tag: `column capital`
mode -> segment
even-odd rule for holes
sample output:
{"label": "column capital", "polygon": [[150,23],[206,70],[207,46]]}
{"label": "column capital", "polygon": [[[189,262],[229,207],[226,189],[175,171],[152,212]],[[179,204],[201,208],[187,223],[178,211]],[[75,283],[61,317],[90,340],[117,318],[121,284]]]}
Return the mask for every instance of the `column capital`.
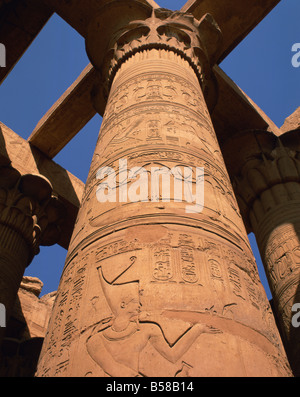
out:
{"label": "column capital", "polygon": [[[35,174],[30,174],[22,175],[14,168],[9,166],[0,168],[0,225],[6,229],[12,230],[22,237],[29,249],[29,259],[27,265],[28,266],[35,255],[39,253],[40,245],[49,246],[57,243],[60,237],[60,225],[64,217],[64,206],[53,193],[52,186],[49,180],[43,176]],[[4,238],[2,242],[5,250]]]}
{"label": "column capital", "polygon": [[92,22],[89,27],[86,42],[87,53],[94,67],[102,73],[100,85],[104,87],[106,97],[108,96],[109,90],[116,73],[123,63],[136,53],[151,49],[162,49],[176,53],[189,62],[196,74],[200,83],[209,107],[213,107],[216,97],[216,83],[213,75],[212,68],[219,54],[222,42],[222,34],[218,25],[210,14],[206,14],[199,20],[195,19],[193,15],[165,9],[152,9],[150,15],[146,13],[143,18],[138,12],[132,14],[140,17],[136,20],[134,16],[130,19],[123,14],[115,12],[116,28],[106,41],[103,31],[111,19],[111,5],[105,8]]}
{"label": "column capital", "polygon": [[[300,135],[299,130],[291,131],[279,136],[267,131],[250,130],[239,133],[224,144],[222,152],[224,156],[225,162],[231,176],[233,185],[243,216],[249,230],[250,228],[249,212],[255,207],[255,213],[261,208],[261,215],[274,208],[279,205],[288,201],[300,199]],[[257,218],[262,220],[261,216]]]}

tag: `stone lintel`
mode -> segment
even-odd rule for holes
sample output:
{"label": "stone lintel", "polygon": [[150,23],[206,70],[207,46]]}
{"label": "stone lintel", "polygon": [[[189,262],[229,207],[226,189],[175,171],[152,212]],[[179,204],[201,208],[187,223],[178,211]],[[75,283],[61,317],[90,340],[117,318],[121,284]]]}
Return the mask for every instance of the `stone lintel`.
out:
{"label": "stone lintel", "polygon": [[[96,113],[91,101],[91,94],[93,83],[96,79],[96,74],[92,66],[88,65],[79,77],[38,123],[28,141],[50,158],[54,157],[84,126]],[[241,130],[250,129],[263,129],[271,131],[275,134],[280,134],[279,129],[245,93],[231,81],[221,69],[216,66],[215,70],[220,88],[220,97],[216,108],[212,116],[218,137],[221,141],[229,134],[233,134]],[[225,47],[231,49],[274,7],[279,1],[269,0],[263,5],[254,0],[246,7],[235,0],[230,0],[226,6],[226,14],[220,0],[205,1],[188,1],[181,11],[192,12],[197,19],[207,12],[211,12],[225,35]],[[99,4],[90,1],[83,7],[79,1],[73,2],[72,6],[68,3],[63,3],[56,0],[46,2],[63,18],[81,34],[86,37],[87,33],[84,27],[99,10]],[[105,99],[97,97],[97,111],[103,116],[105,105]],[[143,1],[134,2],[146,7],[151,2]],[[102,8],[108,2],[104,1],[100,3]],[[134,14],[130,17],[134,20]]]}
{"label": "stone lintel", "polygon": [[[90,22],[99,12],[102,7],[111,2],[111,0],[103,0],[99,1],[91,0],[75,0],[71,2],[70,1],[52,0],[41,0],[46,4],[63,19],[71,26],[80,34],[85,38],[87,33],[87,28]],[[149,6],[152,8],[160,8],[154,0],[131,0],[130,3],[140,3],[142,5]],[[115,3],[129,3],[127,0],[119,0]],[[134,19],[134,12],[132,18]]]}
{"label": "stone lintel", "polygon": [[39,174],[45,176],[51,183],[53,187],[53,191],[66,207],[66,217],[62,227],[62,237],[58,244],[67,250],[80,204],[84,187],[84,183],[53,161],[49,159],[37,149],[33,147],[25,140],[2,123],[0,121],[0,166],[11,166],[18,170],[22,175],[27,174]]}
{"label": "stone lintel", "polygon": [[[29,142],[37,148],[49,158],[53,158],[84,126],[97,112],[92,104],[91,93],[93,82],[96,82],[96,73],[94,68],[89,64],[84,70],[73,84],[51,108],[39,122],[29,138]],[[221,143],[231,136],[238,132],[250,129],[265,130],[272,132],[276,135],[280,135],[279,129],[257,105],[227,76],[221,68],[216,65],[214,69],[217,79],[219,87],[219,96],[217,104],[212,114],[212,118],[218,138]],[[104,97],[100,98],[98,94],[97,101],[97,108],[102,109],[101,116],[103,116],[105,107],[105,101]]]}
{"label": "stone lintel", "polygon": [[212,119],[220,144],[241,131],[252,129],[269,131],[276,135],[280,136],[280,130],[272,121],[226,74],[217,64],[214,68],[215,75],[217,79],[219,92],[218,101],[212,115]]}
{"label": "stone lintel", "polygon": [[298,107],[291,115],[286,118],[284,123],[280,129],[280,133],[283,134],[287,133],[286,132],[298,129],[300,129],[300,107]]}
{"label": "stone lintel", "polygon": [[219,60],[220,63],[263,19],[281,0],[242,0],[244,1],[236,0],[213,0],[188,0],[181,10],[183,12],[191,13],[199,20],[204,14],[209,13],[212,15],[220,27],[223,34],[223,48]]}
{"label": "stone lintel", "polygon": [[[34,146],[40,150],[44,154],[50,158],[55,157],[61,150],[90,120],[96,113],[91,100],[91,93],[93,85],[96,80],[96,71],[89,63],[76,80],[65,92],[43,117],[38,123],[28,140]],[[103,98],[101,105],[97,105],[104,110],[105,103]]]}
{"label": "stone lintel", "polygon": [[39,0],[19,0],[15,1],[7,1],[0,3],[0,42],[5,45],[6,51],[6,67],[0,68],[0,83],[4,80],[25,52],[35,38],[39,33],[51,16],[53,12],[44,3]]}

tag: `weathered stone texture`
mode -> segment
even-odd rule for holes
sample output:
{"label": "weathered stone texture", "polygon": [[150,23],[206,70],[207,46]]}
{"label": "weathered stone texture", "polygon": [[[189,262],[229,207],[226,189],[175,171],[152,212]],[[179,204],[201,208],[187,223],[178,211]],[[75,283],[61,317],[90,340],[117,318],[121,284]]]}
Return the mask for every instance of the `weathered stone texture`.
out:
{"label": "weathered stone texture", "polygon": [[[0,376],[72,377],[202,377],[232,376],[287,377],[300,374],[300,350],[299,332],[291,326],[292,306],[299,299],[300,195],[299,108],[280,129],[223,73],[218,64],[280,0],[227,1],[225,12],[223,1],[191,0],[179,11],[162,10],[154,0],[83,1],[27,0],[23,2],[0,1],[0,13],[4,23],[0,29],[8,47],[16,40],[7,69],[0,74],[2,80],[54,11],[85,38],[87,52],[91,63],[41,120],[26,142],[0,122],[0,301],[7,309],[8,327],[0,329]],[[96,110],[103,119],[86,185],[51,160],[94,115]],[[35,278],[23,277],[24,271],[41,246],[56,244],[69,248],[58,291],[39,298],[43,282]],[[259,277],[256,263],[247,236],[250,231],[255,233],[273,297],[271,307]],[[26,18],[33,33],[21,39],[19,22]],[[12,12],[15,4],[19,13]]]}
{"label": "weathered stone texture", "polygon": [[[300,185],[300,146],[299,131],[294,130],[277,137],[273,134],[262,131],[250,131],[242,133],[229,140],[223,148],[224,157],[232,178],[237,198],[248,230],[254,232],[265,268],[273,298],[274,309],[286,350],[295,374],[299,376],[299,354],[300,342],[298,329],[292,325],[293,309],[294,303],[298,303],[300,298],[299,286],[300,270],[299,252],[300,246],[299,232]],[[233,159],[231,154],[232,149],[239,147],[239,151]]]}
{"label": "weathered stone texture", "polygon": [[[97,31],[93,31],[87,46],[91,59],[103,67],[109,97],[85,190],[39,364],[37,376],[147,376],[198,376],[290,376],[290,370],[269,303],[258,276],[256,265],[204,98],[210,102],[215,94],[206,42],[212,43],[211,33],[217,48],[218,28],[210,17],[203,18],[202,23],[177,13],[159,11],[144,21],[134,21],[116,34],[105,58],[101,60],[97,48]],[[204,167],[204,211],[186,211],[188,199],[180,200],[174,189],[176,178],[171,178],[170,191],[165,193],[163,182],[153,197],[153,167],[162,168],[167,173],[175,167],[183,172],[185,166],[193,171],[191,189],[196,187],[196,167]],[[117,185],[108,191],[118,199],[99,203],[99,195],[115,169]],[[132,182],[123,171],[124,159],[132,172],[131,179],[139,175],[139,180]],[[101,167],[107,170],[106,176],[98,172]],[[149,190],[143,190],[147,178]],[[96,20],[95,29],[102,24]]]}

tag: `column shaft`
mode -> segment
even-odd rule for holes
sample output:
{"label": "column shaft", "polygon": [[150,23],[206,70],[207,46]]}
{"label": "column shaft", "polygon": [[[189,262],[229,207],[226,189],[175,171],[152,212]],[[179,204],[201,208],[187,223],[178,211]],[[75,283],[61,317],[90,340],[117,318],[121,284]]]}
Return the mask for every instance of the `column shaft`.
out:
{"label": "column shaft", "polygon": [[[293,316],[296,314],[293,306],[300,303],[300,217],[300,201],[287,199],[284,203],[279,199],[278,203],[254,225],[253,232],[254,232],[265,269],[273,299],[273,305],[280,332],[293,370],[297,377],[300,373],[300,363],[299,359],[300,351],[300,347],[299,330],[297,322],[293,322]],[[285,184],[279,185],[286,191]],[[300,191],[300,184],[297,189]]]}
{"label": "column shaft", "polygon": [[[29,254],[29,249],[22,236],[13,230],[3,225],[0,225],[0,303],[5,307],[5,324],[6,326],[14,305],[18,290],[26,267],[28,262]],[[1,341],[5,333],[5,327],[0,327],[0,339]]]}
{"label": "column shaft", "polygon": [[[285,376],[290,374],[281,343],[267,298],[258,276],[256,266],[196,73],[189,62],[173,51],[162,49],[145,49],[134,54],[121,65],[114,78],[85,189],[84,196],[71,242],[38,368],[37,376],[266,376]],[[172,173],[175,167],[183,173],[192,171],[192,183],[187,185],[195,196],[197,185],[196,167],[204,168],[204,207],[202,212],[184,194],[184,184],[181,177]],[[155,183],[159,171],[162,175],[157,190]]]}

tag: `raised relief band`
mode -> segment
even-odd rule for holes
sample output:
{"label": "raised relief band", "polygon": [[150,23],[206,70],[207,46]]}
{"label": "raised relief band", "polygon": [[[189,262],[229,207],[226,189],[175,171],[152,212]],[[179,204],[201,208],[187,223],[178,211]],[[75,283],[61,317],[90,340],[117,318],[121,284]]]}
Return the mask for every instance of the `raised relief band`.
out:
{"label": "raised relief band", "polygon": [[137,53],[153,49],[170,51],[188,62],[194,71],[201,85],[206,100],[212,106],[216,100],[215,83],[211,67],[217,58],[222,45],[222,34],[216,22],[211,15],[207,14],[199,21],[191,15],[164,9],[153,9],[150,17],[143,20],[131,20],[128,25],[122,26],[109,38],[109,43],[104,51],[98,39],[102,33],[101,29],[106,16],[105,10],[90,23],[87,41],[87,52],[94,66],[101,71],[102,78],[99,85],[103,86],[107,97],[114,78],[121,65]]}
{"label": "raised relief band", "polygon": [[[65,265],[40,359],[37,376],[170,377],[189,376],[275,376],[286,376],[290,373],[271,308],[258,275],[256,265],[206,104],[214,95],[209,94],[210,69],[219,41],[219,29],[208,15],[198,22],[189,16],[164,10],[151,10],[143,19],[134,19],[114,30],[106,44],[106,51],[102,51],[101,18],[105,18],[105,13],[95,19],[89,30],[87,49],[91,60],[99,72],[99,81],[106,81],[107,105]],[[204,198],[203,205],[197,206],[197,168],[205,171],[201,178]]]}

